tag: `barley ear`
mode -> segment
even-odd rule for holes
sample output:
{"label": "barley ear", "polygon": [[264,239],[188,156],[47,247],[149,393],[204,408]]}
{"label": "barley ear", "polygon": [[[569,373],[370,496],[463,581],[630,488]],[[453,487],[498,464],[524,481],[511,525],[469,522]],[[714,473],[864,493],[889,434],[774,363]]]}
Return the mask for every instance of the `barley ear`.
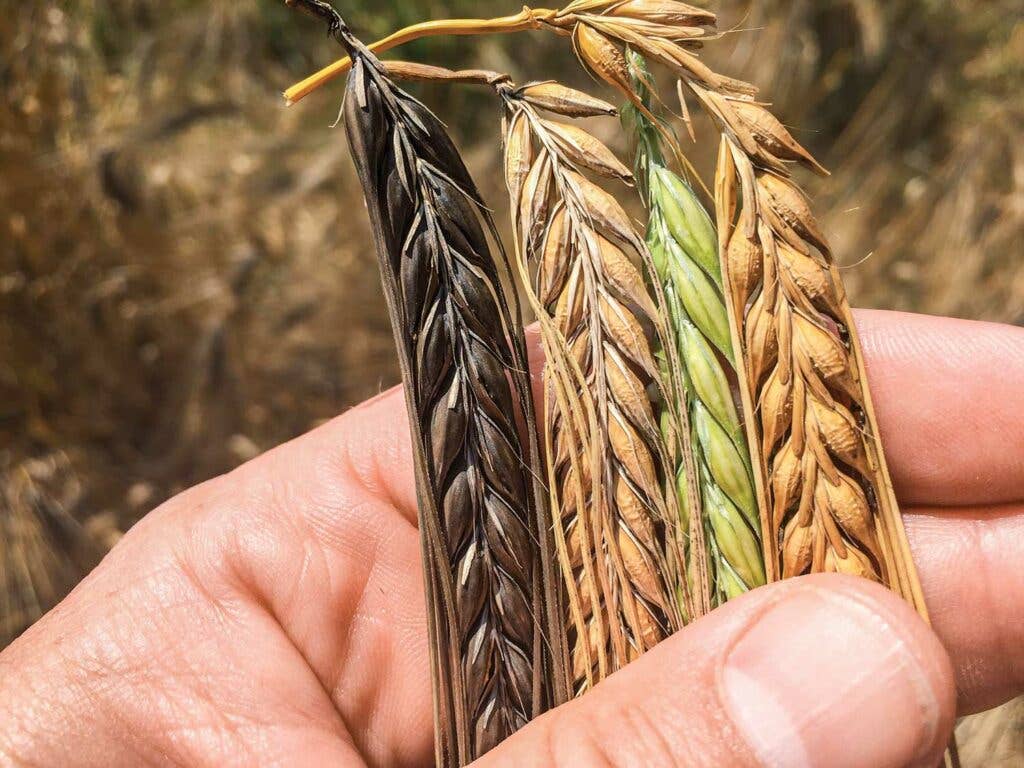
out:
{"label": "barley ear", "polygon": [[[854,575],[883,583],[905,598],[927,621],[927,610],[882,449],[856,329],[837,267],[805,197],[781,161],[794,151],[786,149],[765,158],[769,147],[717,109],[723,102],[714,100],[701,86],[690,86],[723,126],[716,183],[718,224],[723,256],[722,265],[734,342],[746,368],[740,387],[761,507],[767,569],[770,580],[826,571]],[[947,767],[959,764],[954,736],[944,757]]]}
{"label": "barley ear", "polygon": [[758,461],[767,508],[766,554],[773,574],[782,578],[826,570],[854,573],[892,586],[924,613],[925,609],[881,450],[852,319],[836,267],[804,197],[786,173],[758,166],[739,139],[726,134],[722,142],[717,185],[720,190],[739,187],[740,209],[735,219],[724,209],[719,222],[725,255],[722,261],[737,335],[748,373],[743,379],[749,434],[761,453]]}
{"label": "barley ear", "polygon": [[574,692],[579,695],[681,627],[685,610],[692,610],[682,554],[684,543],[676,510],[674,466],[656,418],[651,392],[660,390],[658,366],[645,326],[659,323],[660,308],[644,284],[639,264],[647,258],[646,247],[618,202],[591,179],[591,175],[621,182],[632,176],[596,138],[580,129],[541,117],[530,89],[497,88],[505,103],[505,166],[518,268],[539,318],[545,354],[545,438],[552,509],[557,510],[554,529],[567,596],[566,622]]}
{"label": "barley ear", "polygon": [[492,255],[493,222],[461,158],[436,115],[395,85],[385,68],[323,3],[316,2],[308,9],[327,20],[332,33],[348,49],[353,62],[345,96],[345,128],[369,212],[402,372],[413,440],[434,686],[436,763],[443,766],[464,766],[568,695],[561,644],[562,630],[558,588],[547,573],[553,566],[550,520],[543,485],[521,320],[505,258]]}
{"label": "barley ear", "polygon": [[[732,384],[737,378],[718,255],[717,235],[710,218],[690,186],[666,166],[661,149],[660,133],[644,112],[627,108],[624,113],[637,141],[637,174],[644,176],[645,201],[649,207],[648,244],[655,256],[653,281],[663,290],[668,310],[668,331],[678,355],[679,369],[668,371],[681,379],[675,388],[684,400],[674,406],[684,410],[691,430],[687,437],[696,461],[704,531],[712,573],[713,599],[715,605],[765,582],[760,522],[749,453],[732,392]],[[633,87],[650,104],[648,89],[653,80],[640,55],[628,52]]]}

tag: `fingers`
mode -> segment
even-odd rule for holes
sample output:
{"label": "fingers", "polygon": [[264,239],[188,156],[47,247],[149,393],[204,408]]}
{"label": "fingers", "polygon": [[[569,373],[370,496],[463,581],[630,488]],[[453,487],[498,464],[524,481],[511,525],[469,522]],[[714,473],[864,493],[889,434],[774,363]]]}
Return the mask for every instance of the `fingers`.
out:
{"label": "fingers", "polygon": [[[1024,388],[1024,329],[1004,325],[894,312],[859,310],[855,313],[885,450],[901,505],[961,505],[1024,502],[1024,409],[1017,407]],[[399,429],[369,436],[375,444],[392,453],[387,458],[409,458],[407,439],[396,450],[393,443],[384,442],[405,429],[404,411]],[[542,357],[536,334],[527,332],[536,393]],[[401,396],[388,394],[397,407]]]}
{"label": "fingers", "polygon": [[[428,739],[410,739],[415,723],[429,720],[429,685],[425,674],[426,648],[417,536],[415,487],[404,399],[397,388],[355,409],[317,431],[263,457],[233,476],[233,482],[277,487],[254,504],[229,511],[230,524],[244,528],[242,555],[235,559],[249,564],[247,578],[296,642],[350,724],[359,723],[383,755],[400,748],[414,755],[429,749]],[[961,553],[959,578],[951,579],[948,564],[933,556],[929,538],[918,536],[915,551],[940,636],[950,642],[967,708],[1021,691],[1021,675],[1001,674],[1001,664],[1024,664],[1024,653],[1010,654],[1007,649],[1022,648],[1020,622],[1009,622],[1024,609],[1023,593],[1004,591],[1000,602],[989,601],[990,580],[1021,559],[1011,543],[993,531],[987,547]],[[888,454],[903,491],[927,498],[972,480],[974,469],[961,471],[959,461],[972,462],[964,445],[945,443],[929,448],[942,473],[916,460],[913,435],[933,427],[929,410],[918,405],[935,399],[921,350],[934,349],[952,327],[975,329],[975,324],[881,313],[864,313],[863,329],[873,383],[879,373],[883,382],[875,388],[876,399],[889,404],[882,427],[896,449]],[[302,557],[268,557],[260,547],[272,525],[297,547],[323,551],[323,567],[290,574]],[[994,350],[1006,345],[1001,330],[988,330],[976,343]],[[1006,476],[1013,476],[1016,459],[1013,450],[993,460]],[[968,392],[962,412],[971,407],[974,375],[960,371],[961,388]],[[992,605],[988,613],[947,610],[946,605]],[[1014,408],[1006,400],[997,419],[1009,424]],[[530,344],[534,372],[539,371],[539,347]],[[900,336],[897,325],[914,331],[910,337]],[[296,542],[293,522],[304,536]],[[994,577],[980,577],[996,567]],[[225,493],[238,495],[235,484]]]}
{"label": "fingers", "polygon": [[1024,411],[1019,406],[1024,387],[1024,329],[1002,325],[892,312],[858,311],[856,316],[884,445],[901,504],[962,505],[1024,501]]}
{"label": "fingers", "polygon": [[977,712],[997,705],[1024,691],[1024,567],[1024,509],[1023,505],[1015,507],[953,511],[944,510],[919,510],[904,517],[934,628],[955,662],[961,714]]}
{"label": "fingers", "polygon": [[527,765],[548,766],[711,766],[730,768],[762,765],[843,768],[898,768],[936,765],[954,721],[955,697],[950,661],[937,638],[906,604],[879,586],[850,578],[826,575],[801,578],[760,589],[732,602],[674,636],[598,686],[590,694],[532,722],[477,763],[480,768]]}
{"label": "fingers", "polygon": [[[307,663],[307,656],[291,642],[263,603],[241,593],[221,575],[233,537],[216,520],[221,514],[242,517],[253,488],[237,487],[238,507],[220,507],[214,499],[225,484],[223,478],[185,492],[131,530],[103,561],[67,598],[0,654],[0,765],[101,766],[112,768],[145,765],[219,766],[244,764],[353,765],[358,756],[342,718]],[[264,549],[277,551],[276,559],[294,569],[304,567],[302,541],[276,536],[273,526],[254,525],[251,517],[240,526],[264,537]],[[324,591],[300,597],[319,600]]]}

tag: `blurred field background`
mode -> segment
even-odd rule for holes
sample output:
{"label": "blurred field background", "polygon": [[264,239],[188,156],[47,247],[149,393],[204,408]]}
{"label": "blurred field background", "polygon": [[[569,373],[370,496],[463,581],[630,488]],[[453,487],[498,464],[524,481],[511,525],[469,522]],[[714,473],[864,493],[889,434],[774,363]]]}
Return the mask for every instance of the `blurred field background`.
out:
{"label": "blurred field background", "polygon": [[[229,469],[398,381],[397,370],[361,201],[341,131],[328,128],[338,110],[341,87],[333,86],[286,110],[279,91],[337,55],[318,27],[271,0],[123,0],[19,3],[3,0],[0,4],[0,586],[0,647],[55,602],[139,516],[183,488]],[[722,0],[720,28],[734,31],[704,54],[714,66],[762,85],[784,122],[835,174],[828,180],[808,180],[856,304],[1024,324],[1024,0]],[[507,70],[520,80],[554,77],[593,89],[562,40],[531,33],[504,40],[427,41],[402,49],[406,58]],[[500,200],[495,140],[498,111],[488,95],[464,87],[418,91],[447,119],[490,199]],[[519,5],[451,0],[352,0],[338,4],[353,27],[368,39],[420,18],[513,13]],[[1024,725],[1010,708],[963,724],[965,766],[1021,765]],[[709,173],[714,145],[693,148],[698,167]]]}

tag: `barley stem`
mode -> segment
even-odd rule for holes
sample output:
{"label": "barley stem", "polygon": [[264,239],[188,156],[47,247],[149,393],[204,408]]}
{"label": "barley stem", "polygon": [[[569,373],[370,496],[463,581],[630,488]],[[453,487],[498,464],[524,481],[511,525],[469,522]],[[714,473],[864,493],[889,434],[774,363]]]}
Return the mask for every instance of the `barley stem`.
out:
{"label": "barley stem", "polygon": [[[558,12],[547,9],[531,9],[525,6],[519,14],[489,19],[471,19],[437,20],[418,23],[397,31],[386,37],[367,46],[373,53],[382,53],[409,42],[424,38],[440,36],[468,36],[512,33],[522,31],[539,29],[545,19],[552,19]],[[351,58],[345,57],[334,62],[287,89],[284,94],[287,104],[294,104],[321,86],[348,72],[352,65]]]}

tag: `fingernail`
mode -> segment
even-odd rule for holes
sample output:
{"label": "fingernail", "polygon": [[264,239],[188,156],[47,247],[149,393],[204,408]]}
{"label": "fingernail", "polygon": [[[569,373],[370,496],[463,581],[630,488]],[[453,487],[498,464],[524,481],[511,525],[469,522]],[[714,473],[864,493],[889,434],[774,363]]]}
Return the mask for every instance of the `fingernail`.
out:
{"label": "fingernail", "polygon": [[884,618],[866,605],[844,594],[804,589],[781,601],[753,624],[728,653],[721,680],[724,699],[739,731],[765,766],[785,768],[880,768],[916,765],[932,751],[941,717],[940,705],[927,672],[906,641]]}

